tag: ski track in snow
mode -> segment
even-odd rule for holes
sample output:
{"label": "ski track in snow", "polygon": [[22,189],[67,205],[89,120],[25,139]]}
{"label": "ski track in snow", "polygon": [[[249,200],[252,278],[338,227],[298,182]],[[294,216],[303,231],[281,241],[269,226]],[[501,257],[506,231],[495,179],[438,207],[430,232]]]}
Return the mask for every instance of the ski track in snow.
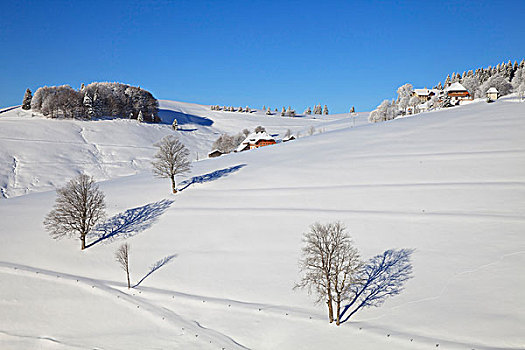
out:
{"label": "ski track in snow", "polygon": [[43,336],[35,336],[27,334],[19,334],[0,330],[0,335],[2,334],[9,337],[18,338],[23,338],[36,340],[47,341],[52,343],[56,346],[62,346],[66,349],[93,349],[93,347],[86,347],[76,344],[74,344],[62,341],[57,339],[53,337]]}
{"label": "ski track in snow", "polygon": [[[252,313],[256,311],[275,317],[285,317],[299,321],[316,321],[326,323],[325,317],[305,309],[260,303],[254,303],[235,300],[190,294],[170,290],[151,287],[144,287],[132,288],[129,294],[117,288],[125,289],[127,285],[119,282],[95,279],[49,270],[35,268],[30,266],[0,261],[0,272],[31,277],[45,278],[53,281],[81,283],[89,291],[95,288],[126,302],[140,310],[146,311],[152,315],[176,326],[181,335],[186,335],[203,340],[207,343],[220,345],[222,350],[231,349],[250,349],[237,342],[232,338],[211,328],[204,327],[196,320],[190,321],[172,311],[170,307],[156,300],[150,301],[146,299],[145,294],[162,295],[166,297],[166,302],[180,302],[180,298],[186,303],[190,301],[197,302],[200,308],[207,303],[225,307],[234,312]],[[426,348],[445,347],[451,349],[502,350],[516,350],[520,348],[512,347],[496,347],[416,335],[401,331],[391,330],[376,326],[369,322],[383,317],[342,324],[345,327],[351,327],[355,330],[367,332],[382,336],[386,335],[390,338],[408,340]],[[465,274],[472,273],[498,263],[510,256],[525,253],[525,250],[504,255],[497,260],[457,274],[448,281],[437,296],[411,301],[393,308],[397,309],[410,304],[434,300],[440,298],[453,280]],[[15,334],[0,330],[0,334],[5,334],[9,336],[47,340],[60,344],[84,349],[90,348],[72,344],[67,344],[52,337]]]}
{"label": "ski track in snow", "polygon": [[197,337],[213,344],[217,344],[224,349],[249,349],[231,338],[212,329],[206,328],[202,326],[196,321],[190,321],[183,318],[174,312],[164,307],[160,307],[135,294],[131,295],[120,290],[112,287],[109,284],[99,280],[48,270],[34,268],[29,266],[4,262],[0,262],[0,267],[7,273],[24,274],[32,277],[47,278],[54,280],[81,283],[84,287],[89,286],[93,289],[101,290],[116,297],[121,300],[135,306],[140,310],[144,310],[164,321],[169,322],[177,326],[177,330],[182,334],[186,334]]}

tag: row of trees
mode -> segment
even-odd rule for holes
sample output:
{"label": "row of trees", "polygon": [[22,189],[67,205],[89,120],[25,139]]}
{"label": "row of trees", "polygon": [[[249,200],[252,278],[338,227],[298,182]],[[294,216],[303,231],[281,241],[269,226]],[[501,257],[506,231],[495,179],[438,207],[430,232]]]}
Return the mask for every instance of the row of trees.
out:
{"label": "row of trees", "polygon": [[244,109],[242,106],[237,108],[232,106],[224,106],[222,107],[218,105],[212,105],[211,104],[210,109],[216,111],[221,111],[238,112],[251,113],[256,111],[254,110],[253,110],[248,106],[247,105]]}
{"label": "row of trees", "polygon": [[412,277],[411,249],[388,250],[366,261],[362,260],[358,250],[341,222],[325,224],[315,223],[310,227],[310,231],[304,234],[303,242],[302,257],[299,262],[302,278],[295,288],[307,288],[308,292],[315,295],[317,302],[325,302],[327,306],[329,322],[335,322],[339,325],[363,308],[380,306],[387,298],[399,294],[403,289],[404,283]]}
{"label": "row of trees", "polygon": [[94,119],[104,116],[122,118],[136,119],[140,121],[159,122],[158,111],[159,104],[151,93],[141,88],[119,83],[95,82],[86,86],[82,85],[78,91],[68,85],[56,86],[46,86],[39,88],[32,97],[31,92],[28,88],[25,95],[22,108],[34,110],[52,118]]}
{"label": "row of trees", "polygon": [[[329,112],[328,111],[327,105],[324,105],[324,108],[321,107],[321,104],[317,105],[315,105],[313,109],[313,114],[319,115],[324,114],[324,115],[328,115]],[[311,115],[312,113],[312,109],[309,107],[307,107],[307,108],[304,112],[305,115]]]}

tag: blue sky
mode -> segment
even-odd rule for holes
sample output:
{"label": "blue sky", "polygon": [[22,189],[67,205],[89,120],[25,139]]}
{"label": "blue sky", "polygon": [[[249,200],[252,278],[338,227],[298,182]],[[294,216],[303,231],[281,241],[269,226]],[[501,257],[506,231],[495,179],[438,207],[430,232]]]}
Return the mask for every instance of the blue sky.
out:
{"label": "blue sky", "polygon": [[208,1],[114,1],[0,1],[0,107],[20,104],[26,87],[35,90],[40,86],[68,84],[76,88],[91,81],[118,81],[140,86],[151,91],[157,98],[211,104],[260,107],[264,105],[274,107],[291,106],[301,112],[306,106],[318,103],[327,104],[331,112],[346,112],[353,104],[358,111],[371,110],[384,99],[394,97],[395,88],[408,81],[418,87],[431,87],[450,73],[525,58],[525,1],[394,1]]}

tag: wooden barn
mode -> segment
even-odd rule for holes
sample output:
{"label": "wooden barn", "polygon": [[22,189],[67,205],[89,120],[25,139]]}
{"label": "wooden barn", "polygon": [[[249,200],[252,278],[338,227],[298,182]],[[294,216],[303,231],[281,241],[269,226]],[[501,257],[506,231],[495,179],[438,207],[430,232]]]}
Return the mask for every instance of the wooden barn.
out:
{"label": "wooden barn", "polygon": [[259,132],[257,133],[252,133],[246,137],[246,138],[239,146],[236,150],[236,152],[241,152],[247,150],[266,146],[275,144],[276,140],[266,132]]}

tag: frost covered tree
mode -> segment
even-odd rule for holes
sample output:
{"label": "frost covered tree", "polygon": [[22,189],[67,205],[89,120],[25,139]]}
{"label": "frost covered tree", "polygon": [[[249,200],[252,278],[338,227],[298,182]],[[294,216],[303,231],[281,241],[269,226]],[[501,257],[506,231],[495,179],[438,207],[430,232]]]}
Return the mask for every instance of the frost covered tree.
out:
{"label": "frost covered tree", "polygon": [[353,105],[350,110],[350,113],[353,113],[351,114],[355,113],[355,108]]}
{"label": "frost covered tree", "polygon": [[285,116],[286,111],[284,106],[283,108],[282,106],[281,115],[281,116]]}
{"label": "frost covered tree", "polygon": [[312,111],[310,107],[307,107],[307,108],[304,112],[305,115],[311,115]]}
{"label": "frost covered tree", "polygon": [[409,103],[409,104],[412,108],[413,112],[411,113],[415,114],[418,113],[418,107],[421,103],[421,101],[418,96],[414,95],[414,96],[410,98]]}
{"label": "frost covered tree", "polygon": [[115,258],[116,260],[119,264],[122,269],[126,272],[128,289],[132,288],[131,287],[130,283],[129,262],[129,257],[130,245],[127,243],[123,243],[118,249],[115,253]]}
{"label": "frost covered tree", "polygon": [[91,94],[86,93],[84,96],[83,100],[83,104],[87,119],[93,119],[95,116],[94,108],[93,107],[93,100],[90,95]]}
{"label": "frost covered tree", "polygon": [[257,126],[255,129],[255,133],[267,132],[266,131],[266,129],[262,126]]}
{"label": "frost covered tree", "polygon": [[413,86],[408,83],[401,86],[397,89],[397,94],[398,96],[396,101],[400,111],[404,114],[406,114],[407,108],[408,108],[410,104],[410,100],[413,94]]}
{"label": "frost covered tree", "polygon": [[30,89],[28,88],[25,93],[24,96],[22,104],[22,109],[26,110],[30,110],[31,108],[32,93]]}
{"label": "frost covered tree", "polygon": [[397,115],[397,108],[396,104],[388,100],[384,100],[377,108],[377,109],[371,112],[369,116],[369,122],[373,123],[383,121],[394,119]]}
{"label": "frost covered tree", "polygon": [[81,242],[81,249],[84,250],[86,246],[86,236],[98,222],[104,219],[105,215],[105,197],[103,193],[96,184],[93,178],[87,175],[81,174],[69,181],[64,187],[57,189],[57,198],[53,210],[47,214],[44,220],[44,225],[46,229],[50,234],[52,238],[57,239],[67,236],[71,237],[75,236],[79,238]]}
{"label": "frost covered tree", "polygon": [[473,96],[476,98],[482,97],[481,95],[479,78],[476,76],[468,76],[463,79],[461,83],[471,94]]}
{"label": "frost covered tree", "polygon": [[154,161],[152,162],[154,174],[159,177],[171,179],[172,191],[173,193],[177,193],[176,184],[176,175],[189,172],[191,168],[191,164],[188,158],[190,153],[183,143],[179,141],[174,135],[168,135],[154,145],[159,148],[157,152],[154,156]]}
{"label": "frost covered tree", "polygon": [[481,92],[484,96],[486,93],[489,88],[494,87],[498,90],[500,96],[503,96],[509,94],[512,90],[512,86],[508,80],[502,75],[498,74],[496,74],[488,79],[481,87]]}
{"label": "frost covered tree", "polygon": [[[351,238],[346,232],[344,225],[339,222],[324,224],[314,223],[308,232],[303,235],[303,241],[302,256],[299,262],[302,278],[300,282],[296,284],[294,288],[307,288],[309,294],[315,294],[318,302],[325,302],[327,306],[329,322],[331,323],[335,320],[338,325],[340,322],[339,313],[341,302],[355,281],[354,277],[359,271],[360,264],[358,251],[353,245]],[[334,302],[337,313],[334,318]]]}
{"label": "frost covered tree", "polygon": [[269,106],[266,112],[266,115],[272,115],[272,112]]}
{"label": "frost covered tree", "polygon": [[178,130],[178,126],[177,119],[174,119],[172,124],[172,128],[175,130]]}
{"label": "frost covered tree", "polygon": [[328,115],[329,112],[328,111],[327,105],[324,105],[323,112],[324,115]]}
{"label": "frost covered tree", "polygon": [[138,118],[137,116],[137,120],[139,123],[143,123],[144,121],[143,115],[141,110],[140,112],[139,110]]}

